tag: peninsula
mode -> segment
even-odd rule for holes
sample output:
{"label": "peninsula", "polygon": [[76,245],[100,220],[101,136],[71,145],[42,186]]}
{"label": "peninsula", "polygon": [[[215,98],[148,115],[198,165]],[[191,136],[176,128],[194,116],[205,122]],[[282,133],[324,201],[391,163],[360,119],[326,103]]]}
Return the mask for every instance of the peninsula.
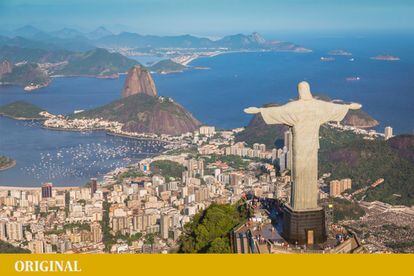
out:
{"label": "peninsula", "polygon": [[62,116],[53,116],[44,122],[44,127],[71,130],[80,130],[103,129],[118,135],[134,137],[144,137],[179,136],[185,133],[191,132],[198,128],[201,124],[194,116],[183,107],[170,98],[166,97],[158,96],[155,84],[148,70],[140,66],[134,66],[129,70],[122,93],[122,98],[104,106],[74,114],[68,117]]}
{"label": "peninsula", "polygon": [[41,114],[46,114],[45,110],[37,106],[27,102],[23,101],[17,101],[9,104],[3,105],[5,106],[0,106],[0,116],[4,116],[19,120],[43,120],[47,117]]}

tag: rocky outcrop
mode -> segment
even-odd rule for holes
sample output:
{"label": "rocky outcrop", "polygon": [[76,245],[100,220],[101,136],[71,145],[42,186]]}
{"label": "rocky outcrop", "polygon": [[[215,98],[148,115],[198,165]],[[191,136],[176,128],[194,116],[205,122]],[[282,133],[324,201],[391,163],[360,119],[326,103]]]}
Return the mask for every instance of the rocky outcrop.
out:
{"label": "rocky outcrop", "polygon": [[155,85],[150,73],[150,72],[141,66],[138,65],[131,68],[128,73],[122,93],[122,98],[128,97],[132,95],[139,94],[145,94],[151,96],[157,96],[157,93]]}
{"label": "rocky outcrop", "polygon": [[139,66],[133,66],[129,71],[124,87],[121,99],[113,102],[101,107],[83,112],[74,116],[76,118],[102,118],[109,121],[115,121],[123,124],[122,130],[127,132],[150,133],[159,134],[178,135],[196,130],[201,124],[193,115],[180,105],[169,98],[157,96],[156,88],[153,80],[148,70]]}
{"label": "rocky outcrop", "polygon": [[104,106],[77,114],[75,118],[102,118],[106,120],[119,122],[124,124],[123,130],[128,132],[149,133],[174,135],[178,135],[196,130],[201,124],[193,115],[180,105],[170,99],[162,97],[155,97],[140,93],[113,102]]}
{"label": "rocky outcrop", "polygon": [[352,126],[359,128],[372,128],[378,125],[379,123],[378,121],[373,118],[365,112],[361,110],[349,110],[342,122],[342,124]]}
{"label": "rocky outcrop", "polygon": [[5,60],[0,63],[0,78],[5,74],[11,73],[13,68],[13,66],[9,61]]}
{"label": "rocky outcrop", "polygon": [[194,118],[192,114],[186,110],[180,105],[172,101],[158,98],[153,98],[155,101],[144,99],[149,96],[141,95],[137,95],[132,97],[135,102],[140,104],[137,106],[142,106],[144,101],[151,104],[152,108],[145,110],[138,108],[137,111],[135,120],[126,121],[123,130],[130,132],[139,132],[161,134],[178,135],[196,130],[201,124],[198,120]]}

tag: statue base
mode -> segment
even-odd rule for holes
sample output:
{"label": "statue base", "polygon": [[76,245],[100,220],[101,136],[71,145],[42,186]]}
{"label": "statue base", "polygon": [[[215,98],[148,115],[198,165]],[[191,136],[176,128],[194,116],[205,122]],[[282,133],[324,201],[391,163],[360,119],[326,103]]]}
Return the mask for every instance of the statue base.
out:
{"label": "statue base", "polygon": [[309,245],[318,244],[325,242],[327,237],[326,233],[325,220],[325,213],[323,209],[319,209],[306,211],[294,211],[291,207],[286,205],[284,208],[283,223],[283,231],[282,235],[285,240],[292,244],[304,245],[305,244]]}

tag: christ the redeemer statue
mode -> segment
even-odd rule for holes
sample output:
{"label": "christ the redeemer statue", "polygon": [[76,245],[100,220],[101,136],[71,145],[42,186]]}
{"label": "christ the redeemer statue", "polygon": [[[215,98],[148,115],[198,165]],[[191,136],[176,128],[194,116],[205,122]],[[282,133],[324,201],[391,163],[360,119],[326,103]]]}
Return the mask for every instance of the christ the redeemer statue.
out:
{"label": "christ the redeemer statue", "polygon": [[318,168],[319,130],[321,125],[330,121],[341,121],[345,116],[349,109],[358,109],[362,106],[356,103],[348,104],[339,104],[318,100],[312,97],[309,84],[305,81],[298,84],[299,99],[288,103],[282,106],[262,108],[251,107],[244,110],[249,114],[261,114],[266,124],[283,124],[291,127],[292,131],[293,141],[292,145],[293,149],[292,180],[291,208],[295,211],[300,211],[313,210],[317,209],[318,187],[317,183],[318,175]]}

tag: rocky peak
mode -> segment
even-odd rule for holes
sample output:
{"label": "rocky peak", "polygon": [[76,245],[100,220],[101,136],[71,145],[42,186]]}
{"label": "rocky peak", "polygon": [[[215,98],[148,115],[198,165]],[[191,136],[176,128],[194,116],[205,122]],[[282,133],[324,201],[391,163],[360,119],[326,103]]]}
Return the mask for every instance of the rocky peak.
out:
{"label": "rocky peak", "polygon": [[253,32],[250,36],[252,40],[256,43],[260,44],[264,44],[266,41],[263,36],[262,36],[258,33],[257,32]]}
{"label": "rocky peak", "polygon": [[349,110],[342,122],[342,124],[352,126],[359,128],[372,128],[378,125],[379,123],[378,121],[373,118],[368,114],[362,110]]}
{"label": "rocky peak", "polygon": [[0,63],[0,79],[4,74],[11,73],[13,68],[12,62],[11,64],[9,61],[5,60],[1,62]]}
{"label": "rocky peak", "polygon": [[128,71],[128,75],[125,81],[124,88],[122,92],[122,98],[137,94],[145,94],[151,96],[157,96],[156,88],[153,80],[149,71],[139,65],[133,67]]}

